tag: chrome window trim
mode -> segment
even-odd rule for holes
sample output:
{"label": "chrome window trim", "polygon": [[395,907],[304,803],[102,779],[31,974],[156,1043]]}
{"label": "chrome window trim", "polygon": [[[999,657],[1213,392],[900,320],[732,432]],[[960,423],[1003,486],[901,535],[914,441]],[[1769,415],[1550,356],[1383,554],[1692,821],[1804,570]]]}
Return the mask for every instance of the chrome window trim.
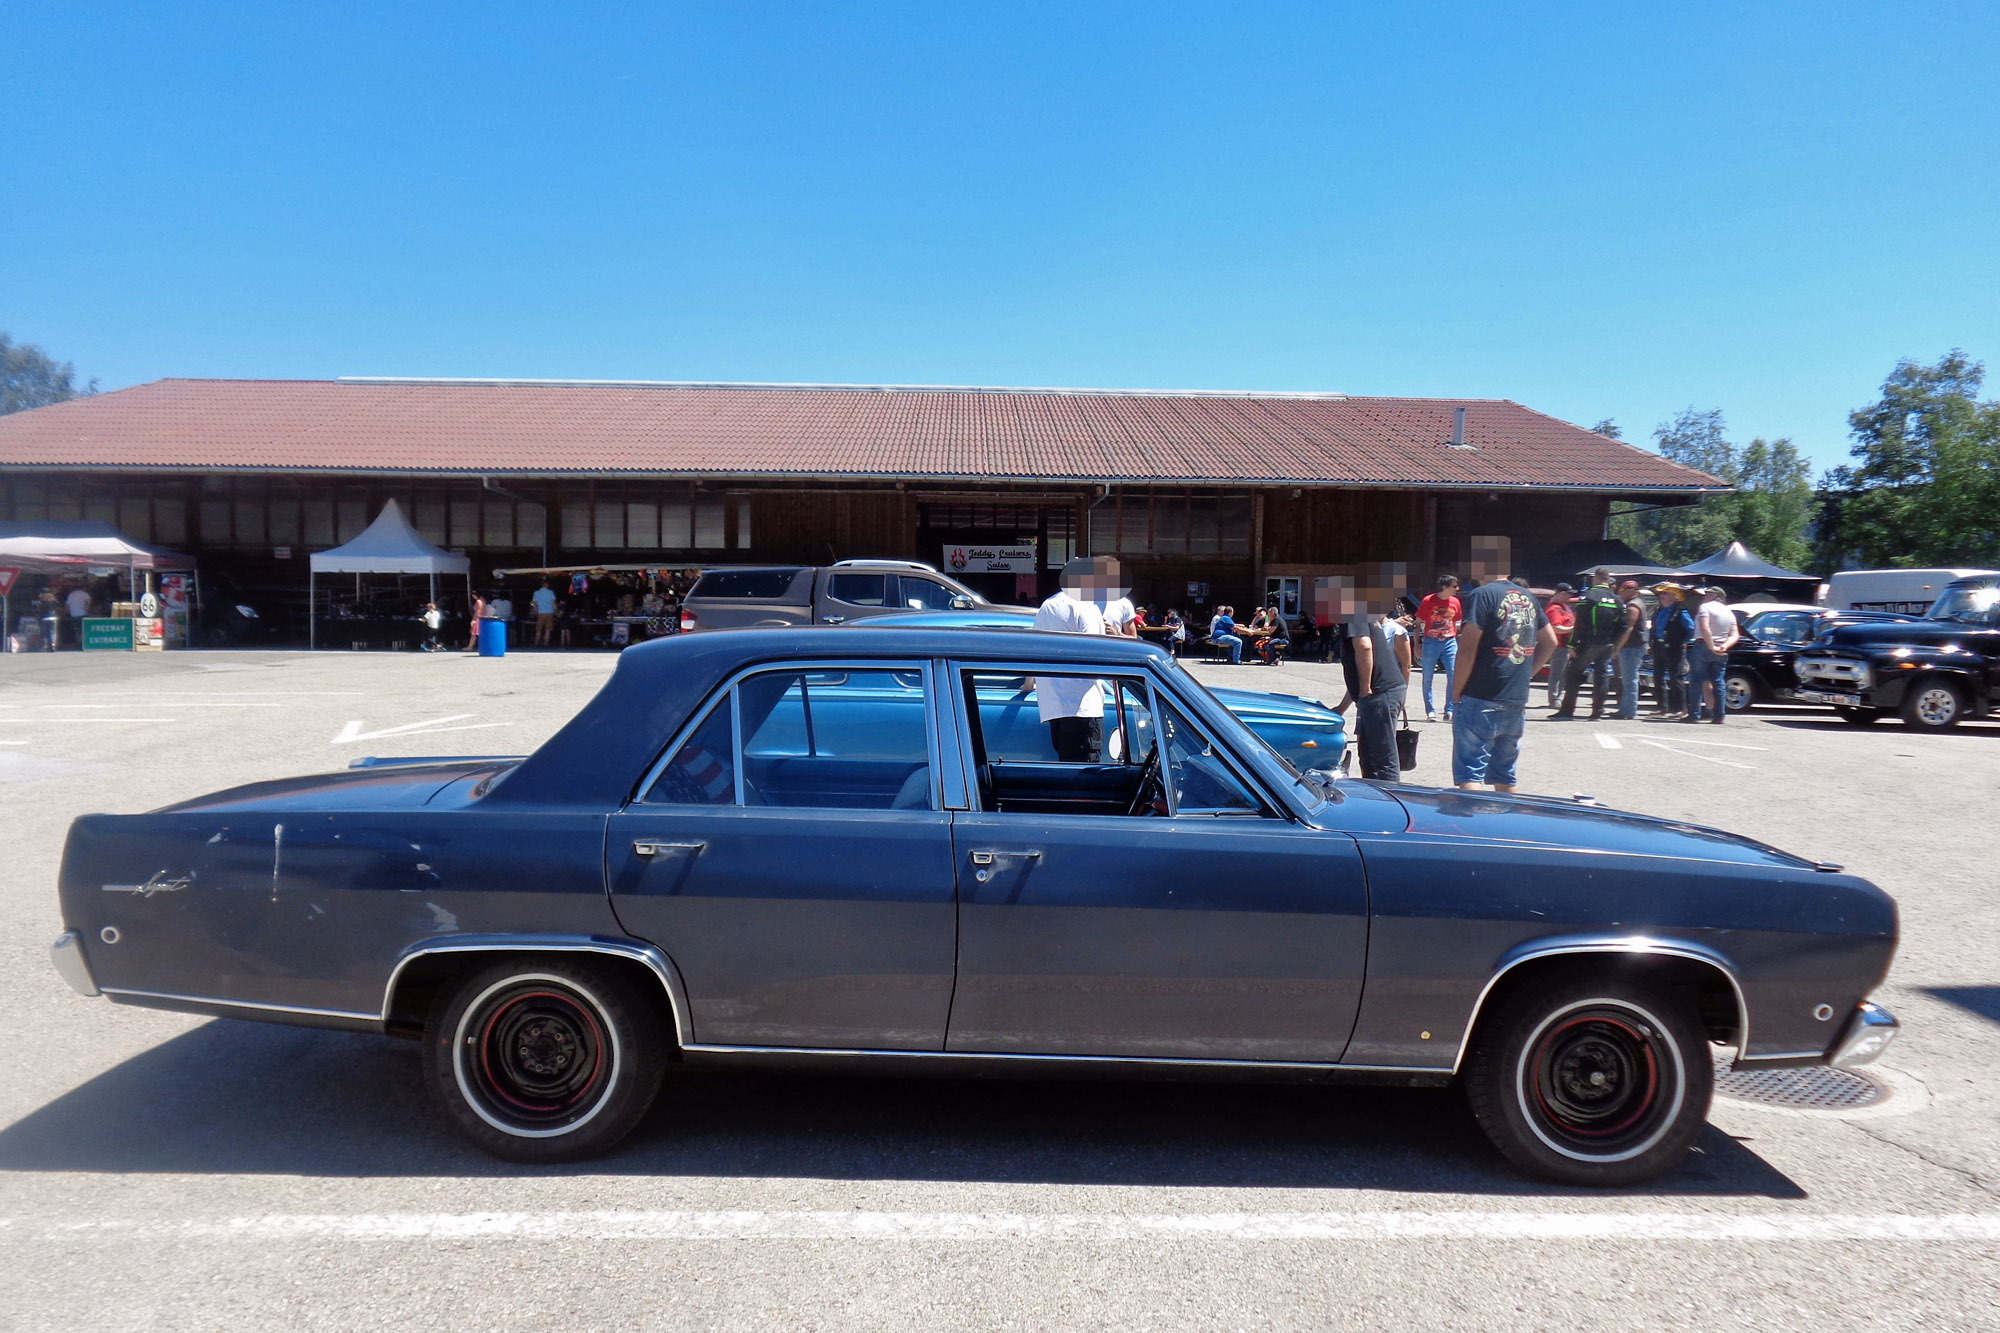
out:
{"label": "chrome window trim", "polygon": [[[774,672],[793,673],[872,670],[914,672],[923,677],[927,691],[933,682],[924,658],[889,658],[801,658],[783,661],[765,661],[743,667],[727,676],[689,712],[689,720],[676,730],[646,771],[625,804],[653,808],[704,809],[713,807],[647,801],[645,797],[671,760],[727,694],[730,707],[736,806],[743,807],[742,739],[735,687],[749,676]],[[924,707],[928,755],[935,757],[938,749],[927,733],[936,725],[936,707]],[[933,793],[938,784],[933,772]],[[933,691],[929,697],[932,702],[938,697]]]}
{"label": "chrome window trim", "polygon": [[1485,1002],[1501,979],[1520,965],[1534,960],[1566,955],[1617,954],[1675,957],[1706,964],[1726,978],[1736,1001],[1739,1020],[1738,1051],[1747,1051],[1750,1037],[1750,1009],[1733,967],[1720,957],[1688,943],[1640,936],[1554,940],[1511,953],[1482,987],[1465,1022],[1451,1068],[1453,1075],[1459,1072]]}
{"label": "chrome window trim", "polygon": [[405,951],[394,965],[385,986],[379,1015],[354,1015],[387,1026],[397,987],[406,968],[418,958],[447,953],[592,953],[623,958],[644,964],[659,980],[667,997],[678,1044],[686,1048],[693,1039],[684,989],[677,970],[662,949],[639,941],[579,936],[542,936],[529,934],[450,937],[422,942]]}

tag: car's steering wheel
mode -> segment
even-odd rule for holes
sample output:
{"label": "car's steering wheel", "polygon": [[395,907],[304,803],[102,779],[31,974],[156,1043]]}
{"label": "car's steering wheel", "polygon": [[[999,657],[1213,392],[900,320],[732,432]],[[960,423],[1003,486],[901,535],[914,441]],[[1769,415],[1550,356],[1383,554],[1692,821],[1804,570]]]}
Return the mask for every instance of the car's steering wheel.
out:
{"label": "car's steering wheel", "polygon": [[[1146,812],[1146,807],[1153,803],[1149,799],[1149,790],[1160,788],[1160,777],[1162,762],[1160,747],[1156,745],[1146,760],[1141,772],[1131,801],[1125,813],[1129,816],[1136,816]],[[1165,795],[1162,789],[1158,794]]]}

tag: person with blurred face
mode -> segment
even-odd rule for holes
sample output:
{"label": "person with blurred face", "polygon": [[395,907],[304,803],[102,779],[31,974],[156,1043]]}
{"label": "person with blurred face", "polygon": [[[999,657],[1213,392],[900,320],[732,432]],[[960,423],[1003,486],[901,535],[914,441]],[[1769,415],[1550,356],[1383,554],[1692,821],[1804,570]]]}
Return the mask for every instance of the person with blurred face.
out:
{"label": "person with blurred face", "polygon": [[1459,638],[1453,739],[1453,781],[1462,789],[1479,790],[1484,783],[1503,793],[1516,790],[1518,757],[1532,677],[1554,651],[1557,638],[1547,615],[1532,592],[1500,574],[1473,591],[1464,601],[1464,622]]}
{"label": "person with blurred face", "polygon": [[1636,580],[1626,579],[1619,586],[1618,595],[1623,605],[1623,628],[1614,646],[1619,694],[1619,705],[1615,716],[1622,720],[1632,720],[1638,717],[1639,676],[1647,646],[1647,618],[1640,597],[1641,588]]}
{"label": "person with blurred face", "polygon": [[1726,673],[1728,652],[1740,639],[1740,630],[1734,614],[1727,608],[1725,592],[1716,586],[1703,590],[1698,608],[1694,613],[1695,633],[1688,650],[1688,722],[1710,721],[1719,725],[1726,720]]}
{"label": "person with blurred face", "polygon": [[1659,607],[1655,615],[1653,639],[1655,695],[1660,718],[1672,719],[1684,716],[1687,708],[1686,691],[1683,675],[1687,647],[1694,634],[1694,618],[1685,603],[1682,586],[1671,581],[1655,585],[1654,590],[1659,599]]}
{"label": "person with blurred face", "polygon": [[1575,590],[1568,582],[1559,582],[1546,605],[1545,614],[1556,635],[1556,647],[1549,660],[1546,684],[1548,707],[1559,710],[1564,700],[1563,690],[1570,658],[1570,640],[1574,629],[1575,617],[1572,608]]}
{"label": "person with blurred face", "polygon": [[[1103,699],[1099,681],[1085,677],[1051,676],[1034,679],[1039,719],[1049,727],[1052,745],[1059,762],[1099,763],[1103,746]],[[1103,635],[1109,632],[1097,598],[1115,587],[1115,573],[1105,571],[1090,557],[1079,557],[1065,564],[1060,589],[1038,608],[1034,622],[1035,629],[1054,632]]]}

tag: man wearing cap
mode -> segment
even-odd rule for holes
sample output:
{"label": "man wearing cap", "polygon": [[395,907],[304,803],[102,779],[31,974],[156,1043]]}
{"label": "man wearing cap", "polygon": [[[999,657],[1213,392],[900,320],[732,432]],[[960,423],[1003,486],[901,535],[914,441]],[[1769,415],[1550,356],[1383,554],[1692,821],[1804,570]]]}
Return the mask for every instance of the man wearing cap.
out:
{"label": "man wearing cap", "polygon": [[1669,581],[1655,585],[1653,590],[1659,598],[1659,608],[1654,617],[1653,636],[1655,698],[1659,716],[1667,720],[1683,716],[1686,712],[1686,696],[1683,676],[1686,648],[1695,631],[1692,616],[1683,600],[1684,590],[1680,584]]}
{"label": "man wearing cap", "polygon": [[1548,662],[1547,685],[1547,705],[1553,709],[1561,708],[1567,667],[1570,657],[1570,640],[1574,629],[1575,617],[1572,607],[1575,589],[1568,582],[1559,582],[1545,608],[1546,617],[1556,636],[1556,647]]}
{"label": "man wearing cap", "polygon": [[[1051,676],[1034,680],[1039,718],[1049,727],[1052,746],[1059,761],[1069,763],[1098,763],[1103,749],[1103,699],[1098,680],[1083,677]],[[1109,557],[1071,559],[1062,570],[1061,588],[1038,608],[1034,621],[1035,630],[1102,635],[1108,633],[1104,615],[1097,604],[1099,597],[1122,598],[1124,590],[1116,588],[1117,570],[1099,567]]]}
{"label": "man wearing cap", "polygon": [[1615,646],[1619,692],[1619,705],[1615,716],[1622,720],[1637,719],[1639,675],[1646,649],[1647,637],[1647,619],[1640,597],[1640,586],[1636,579],[1626,579],[1619,585],[1618,594],[1623,604],[1623,627]]}
{"label": "man wearing cap", "polygon": [[1611,571],[1600,567],[1592,572],[1590,583],[1571,608],[1573,621],[1567,665],[1563,675],[1561,699],[1551,720],[1572,720],[1586,677],[1595,675],[1591,720],[1602,719],[1608,699],[1615,649],[1623,627],[1624,607],[1611,587]]}

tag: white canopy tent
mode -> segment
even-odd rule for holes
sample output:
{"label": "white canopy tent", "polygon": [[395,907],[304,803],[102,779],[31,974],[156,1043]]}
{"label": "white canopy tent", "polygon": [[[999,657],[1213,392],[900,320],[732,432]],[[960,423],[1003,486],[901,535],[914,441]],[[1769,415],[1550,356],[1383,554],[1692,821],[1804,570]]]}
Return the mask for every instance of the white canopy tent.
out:
{"label": "white canopy tent", "polygon": [[[44,520],[0,523],[0,569],[25,570],[40,574],[68,573],[83,570],[126,569],[133,602],[140,600],[140,571],[146,571],[145,589],[153,590],[153,571],[195,571],[193,558],[131,540],[110,523],[97,520]],[[12,633],[10,586],[0,592],[0,633]]]}
{"label": "white canopy tent", "polygon": [[469,557],[450,553],[429,542],[407,521],[398,503],[391,499],[367,529],[346,544],[310,555],[309,562],[309,592],[312,606],[310,642],[316,648],[316,578],[321,573],[385,574],[428,574],[430,582],[430,601],[436,602],[438,574],[464,574],[469,601],[471,590]]}

